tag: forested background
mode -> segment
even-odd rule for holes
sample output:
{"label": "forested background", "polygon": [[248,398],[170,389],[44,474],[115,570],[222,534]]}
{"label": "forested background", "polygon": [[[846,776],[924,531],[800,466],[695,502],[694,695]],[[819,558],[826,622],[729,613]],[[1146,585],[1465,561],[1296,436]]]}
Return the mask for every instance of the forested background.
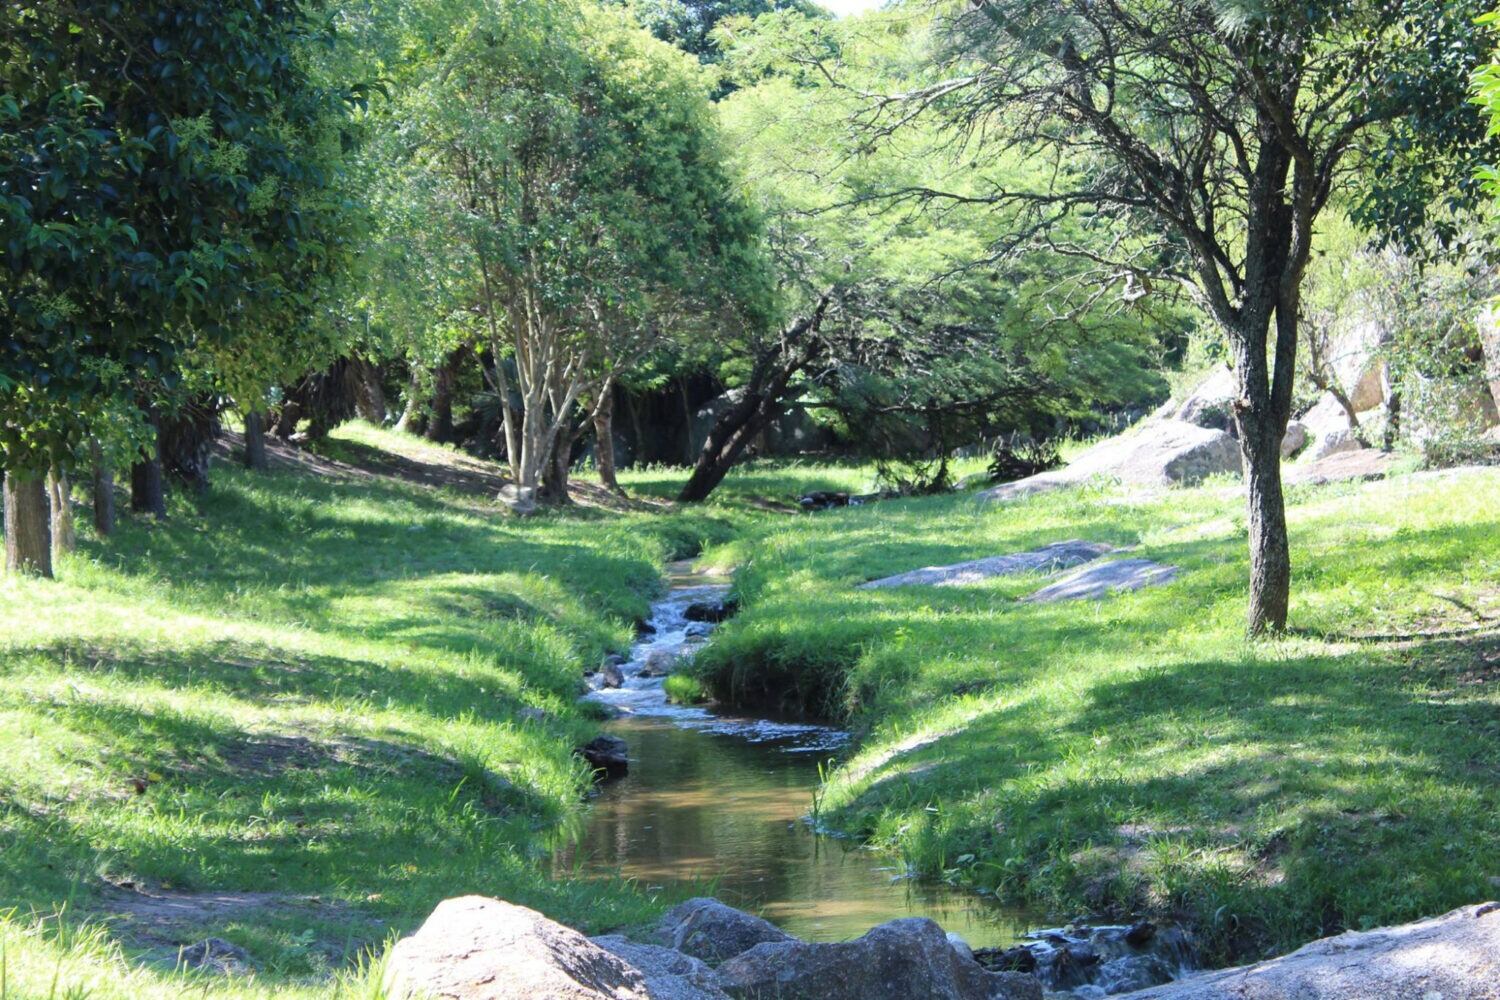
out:
{"label": "forested background", "polygon": [[[0,301],[6,330],[0,374],[0,437],[10,567],[49,573],[49,546],[69,544],[72,494],[88,491],[98,532],[110,532],[116,480],[127,481],[133,511],[165,518],[169,492],[210,489],[210,455],[227,440],[250,467],[264,467],[266,435],[303,444],[358,416],[504,463],[513,506],[568,502],[568,477],[587,469],[616,491],[616,468],[655,464],[692,466],[681,500],[703,500],[741,459],[819,453],[877,460],[887,487],[947,489],[951,456],[997,451],[997,473],[1047,465],[1050,441],[1118,430],[1225,361],[1234,369],[1251,496],[1252,549],[1276,582],[1280,525],[1279,443],[1288,421],[1336,382],[1322,361],[1342,329],[1372,322],[1405,410],[1383,441],[1446,463],[1490,455],[1473,412],[1496,362],[1487,306],[1496,293],[1492,196],[1499,73],[1488,68],[1494,28],[1473,0],[1314,4],[911,0],[839,20],[808,0],[40,0],[6,6],[0,48]],[[1260,624],[1285,622],[1272,592]]]}

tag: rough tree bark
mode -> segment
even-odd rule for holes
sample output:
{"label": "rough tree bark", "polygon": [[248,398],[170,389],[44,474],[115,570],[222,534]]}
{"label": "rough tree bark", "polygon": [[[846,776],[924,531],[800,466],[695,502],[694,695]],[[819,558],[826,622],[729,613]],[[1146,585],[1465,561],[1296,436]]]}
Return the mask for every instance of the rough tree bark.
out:
{"label": "rough tree bark", "polygon": [[402,412],[395,426],[396,431],[404,433],[421,434],[425,429],[422,418],[423,408],[422,392],[423,384],[421,369],[412,364]]}
{"label": "rough tree bark", "polygon": [[112,534],[115,522],[114,472],[105,464],[100,446],[95,442],[92,446],[92,487],[93,521],[96,534],[102,538]]}
{"label": "rough tree bark", "polygon": [[76,548],[76,537],[72,504],[71,485],[65,472],[54,465],[48,476],[47,484],[51,518],[50,523],[52,549],[55,562],[62,553],[73,552]]}
{"label": "rough tree bark", "polygon": [[598,473],[602,486],[616,494],[625,495],[618,482],[616,472],[616,461],[612,423],[614,408],[614,393],[612,388],[605,391],[601,398],[593,416],[593,425],[595,436],[595,454]]}
{"label": "rough tree bark", "polygon": [[158,423],[158,452],[164,471],[197,495],[208,489],[213,446],[220,432],[219,413],[220,399],[210,396],[201,396],[193,399]]}
{"label": "rough tree bark", "polygon": [[45,477],[39,473],[10,471],[5,474],[3,488],[3,509],[5,540],[5,567],[9,574],[34,575],[49,578],[53,576],[49,505]]}
{"label": "rough tree bark", "polygon": [[434,373],[433,395],[430,406],[430,415],[424,435],[427,440],[439,443],[451,441],[453,434],[453,405],[458,373],[469,353],[468,347],[461,347],[451,352]]}
{"label": "rough tree bark", "polygon": [[355,375],[358,380],[358,391],[356,399],[356,410],[361,419],[378,426],[383,425],[387,417],[387,404],[383,381],[383,375],[380,366],[364,358],[354,357],[352,363]]}
{"label": "rough tree bark", "polygon": [[691,476],[678,495],[679,502],[702,502],[720,484],[748,445],[781,414],[793,378],[820,355],[822,347],[818,334],[833,297],[831,290],[822,296],[812,311],[785,329],[775,343],[767,346],[757,358],[741,399],[717,418],[698,455]]}
{"label": "rough tree bark", "polygon": [[156,432],[153,440],[139,460],[131,467],[131,510],[137,513],[151,514],[158,520],[165,520],[167,515],[163,469],[160,452],[160,431],[161,423],[158,410],[153,407],[148,410],[148,421]]}
{"label": "rough tree bark", "polygon": [[265,472],[269,468],[265,434],[265,414],[258,410],[250,410],[244,416],[244,445],[243,463],[246,468],[258,472]]}

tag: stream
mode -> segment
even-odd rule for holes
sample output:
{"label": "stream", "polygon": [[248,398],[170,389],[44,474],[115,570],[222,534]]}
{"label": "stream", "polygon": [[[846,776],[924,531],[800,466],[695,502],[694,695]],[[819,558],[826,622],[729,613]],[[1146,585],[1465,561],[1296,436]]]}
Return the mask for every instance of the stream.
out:
{"label": "stream", "polygon": [[652,654],[690,656],[713,626],[687,621],[686,611],[693,603],[723,599],[729,581],[695,573],[685,564],[673,564],[669,594],[653,605],[649,631],[632,647],[620,687],[595,690],[586,696],[620,713],[604,729],[629,743],[629,774],[602,783],[581,839],[559,850],[553,861],[559,874],[575,872],[589,877],[634,879],[644,890],[716,896],[729,904],[761,915],[809,942],[848,940],[887,920],[910,916],[930,917],[977,948],[1010,946],[1037,923],[1021,911],[1005,908],[971,892],[909,877],[897,860],[838,838],[816,834],[807,820],[822,768],[835,761],[848,742],[847,734],[828,726],[717,714],[705,708],[669,704],[659,676],[643,676]]}

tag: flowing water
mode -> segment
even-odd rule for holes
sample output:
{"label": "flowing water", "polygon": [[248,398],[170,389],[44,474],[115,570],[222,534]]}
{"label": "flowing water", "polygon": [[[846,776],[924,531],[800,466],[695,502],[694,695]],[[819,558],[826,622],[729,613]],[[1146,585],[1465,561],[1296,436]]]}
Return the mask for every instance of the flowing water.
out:
{"label": "flowing water", "polygon": [[976,947],[1009,946],[1032,924],[1023,912],[1002,908],[972,893],[906,877],[897,860],[812,831],[807,819],[822,767],[835,760],[848,741],[847,734],[826,726],[733,716],[667,703],[660,677],[641,676],[653,651],[689,656],[711,628],[686,621],[685,612],[691,603],[722,598],[728,581],[693,574],[675,565],[670,595],[652,607],[651,631],[633,647],[621,688],[595,691],[588,696],[622,713],[605,728],[629,743],[630,773],[602,785],[581,840],[557,853],[558,871],[577,869],[590,876],[634,878],[642,887],[708,894],[766,917],[796,936],[813,941],[848,940],[885,921],[906,916],[929,916]]}

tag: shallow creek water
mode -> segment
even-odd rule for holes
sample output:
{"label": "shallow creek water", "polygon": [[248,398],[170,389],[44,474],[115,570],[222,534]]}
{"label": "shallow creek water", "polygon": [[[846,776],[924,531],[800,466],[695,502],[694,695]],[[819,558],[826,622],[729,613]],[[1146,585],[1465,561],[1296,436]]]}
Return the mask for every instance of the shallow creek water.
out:
{"label": "shallow creek water", "polygon": [[680,564],[672,566],[671,593],[654,605],[650,623],[656,631],[641,637],[623,668],[624,686],[587,695],[622,713],[605,728],[629,743],[630,773],[602,784],[581,840],[557,852],[558,873],[575,869],[593,877],[631,877],[647,890],[660,888],[710,895],[764,916],[796,936],[813,941],[846,940],[891,918],[928,916],[975,947],[1009,946],[1033,924],[1023,912],[1003,908],[975,894],[906,877],[897,860],[813,831],[807,821],[821,766],[835,760],[848,741],[847,734],[825,726],[733,716],[667,703],[661,678],[640,676],[649,656],[656,651],[690,655],[712,626],[694,625],[684,617],[689,604],[722,597],[729,581],[697,574]]}

